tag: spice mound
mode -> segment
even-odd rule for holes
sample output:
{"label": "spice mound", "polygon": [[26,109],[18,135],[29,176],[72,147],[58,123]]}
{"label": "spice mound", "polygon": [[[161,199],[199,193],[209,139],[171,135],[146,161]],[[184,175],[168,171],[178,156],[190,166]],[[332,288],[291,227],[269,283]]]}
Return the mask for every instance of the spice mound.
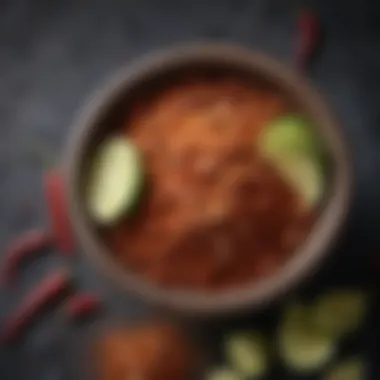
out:
{"label": "spice mound", "polygon": [[96,353],[100,380],[118,380],[133,379],[156,380],[168,379],[169,380],[185,380],[190,377],[194,371],[196,364],[195,357],[192,349],[184,334],[175,328],[164,324],[155,323],[155,324],[142,325],[117,329],[108,333],[100,339],[96,346]]}
{"label": "spice mound", "polygon": [[148,100],[139,102],[126,120],[123,134],[140,150],[145,170],[145,182],[143,196],[132,214],[118,223],[104,228],[105,241],[119,261],[154,283],[167,288],[213,291],[244,285],[275,274],[283,266],[306,237],[314,221],[314,212],[288,183],[271,161],[264,158],[259,149],[259,139],[265,127],[282,116],[293,111],[284,96],[262,85],[248,85],[237,80],[230,78],[210,81],[203,79],[176,84]]}

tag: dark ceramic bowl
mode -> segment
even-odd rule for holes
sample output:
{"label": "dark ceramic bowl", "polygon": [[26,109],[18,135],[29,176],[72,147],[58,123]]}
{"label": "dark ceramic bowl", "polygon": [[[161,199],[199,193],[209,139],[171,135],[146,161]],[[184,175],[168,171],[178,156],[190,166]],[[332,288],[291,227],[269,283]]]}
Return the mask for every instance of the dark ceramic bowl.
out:
{"label": "dark ceramic bowl", "polygon": [[[87,257],[96,264],[103,273],[109,275],[124,291],[136,293],[149,302],[173,311],[192,316],[213,316],[242,311],[248,309],[255,310],[274,300],[298,285],[310,275],[330,252],[345,222],[350,204],[352,185],[352,165],[349,149],[344,132],[341,127],[316,91],[300,77],[269,57],[237,46],[212,44],[202,44],[176,48],[155,54],[128,66],[116,75],[108,86],[100,91],[91,99],[71,132],[66,153],[66,178],[69,206],[75,231]],[[119,123],[136,97],[186,74],[197,71],[201,72],[233,74],[251,80],[259,78],[283,92],[315,125],[318,133],[329,153],[329,166],[331,170],[328,189],[323,206],[308,238],[281,270],[272,277],[242,288],[215,294],[210,294],[179,290],[167,290],[150,283],[118,263],[102,242],[95,226],[86,218],[81,191],[82,174],[88,157],[97,141]]]}

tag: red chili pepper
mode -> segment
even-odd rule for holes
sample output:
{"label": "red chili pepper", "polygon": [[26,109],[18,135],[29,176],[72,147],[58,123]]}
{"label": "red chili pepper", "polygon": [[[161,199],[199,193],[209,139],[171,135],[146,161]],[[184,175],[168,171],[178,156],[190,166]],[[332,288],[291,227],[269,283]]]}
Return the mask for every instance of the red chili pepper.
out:
{"label": "red chili pepper", "polygon": [[3,275],[0,280],[9,283],[17,278],[20,265],[25,260],[29,258],[33,255],[42,251],[48,248],[52,245],[52,238],[45,230],[39,229],[28,231],[17,237],[11,243],[6,250],[4,255],[5,259],[2,269]]}
{"label": "red chili pepper", "polygon": [[0,338],[2,342],[9,343],[18,337],[24,330],[43,310],[48,305],[53,302],[58,301],[60,297],[70,289],[71,278],[66,271],[59,271],[49,275],[33,288],[26,296],[19,306],[8,318],[5,322]]}
{"label": "red chili pepper", "polygon": [[70,318],[75,320],[81,318],[86,317],[95,313],[98,312],[102,305],[102,300],[98,295],[90,294],[76,294],[72,298],[68,300],[67,307],[67,313]]}
{"label": "red chili pepper", "polygon": [[320,22],[318,16],[314,12],[310,11],[302,11],[299,17],[298,26],[299,30],[298,31],[299,34],[298,49],[296,53],[296,60],[295,64],[298,70],[304,71],[307,67],[309,63],[317,48],[321,38],[321,27]]}
{"label": "red chili pepper", "polygon": [[74,249],[74,237],[72,232],[67,209],[66,198],[63,181],[61,174],[58,170],[49,170],[44,177],[44,184],[49,215],[51,220],[53,234],[58,247],[61,252],[68,256],[72,256]]}

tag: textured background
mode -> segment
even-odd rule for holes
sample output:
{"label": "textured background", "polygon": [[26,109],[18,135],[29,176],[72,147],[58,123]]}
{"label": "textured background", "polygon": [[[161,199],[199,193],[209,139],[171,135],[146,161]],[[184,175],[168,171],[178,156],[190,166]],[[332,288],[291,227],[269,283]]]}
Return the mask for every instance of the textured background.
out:
{"label": "textured background", "polygon": [[[159,1],[137,0],[1,0],[0,6],[0,244],[3,248],[11,237],[26,228],[47,222],[41,187],[42,164],[31,151],[31,138],[45,143],[55,152],[60,152],[70,124],[88,95],[101,84],[116,69],[133,58],[153,49],[181,42],[207,38],[222,41],[236,41],[271,54],[285,62],[290,62],[295,39],[296,3],[289,0],[214,0],[204,1],[164,0]],[[380,129],[377,125],[380,121],[379,95],[380,69],[380,2],[365,0],[359,2],[335,1],[314,1],[313,6],[320,14],[326,28],[326,42],[322,53],[310,74],[312,80],[328,99],[340,117],[352,141],[357,172],[355,201],[346,240],[342,243],[337,257],[345,259],[324,272],[319,281],[331,282],[331,278],[346,282],[355,282],[366,276],[362,269],[366,253],[376,248],[380,217],[379,209]],[[0,380],[46,380],[79,378],[78,355],[92,327],[74,328],[66,326],[60,318],[50,316],[36,326],[21,344],[13,348],[0,348]],[[146,314],[148,308],[132,298],[128,299],[99,280],[91,268],[79,260],[72,265],[79,278],[78,285],[85,289],[97,289],[107,295],[107,310],[100,324],[106,324],[126,316],[131,320]],[[17,303],[22,293],[43,273],[64,261],[55,254],[29,265],[18,287],[7,293],[0,292],[0,320]],[[378,354],[372,349],[378,336],[375,311],[362,343],[374,360]],[[373,373],[371,378],[380,378]]]}

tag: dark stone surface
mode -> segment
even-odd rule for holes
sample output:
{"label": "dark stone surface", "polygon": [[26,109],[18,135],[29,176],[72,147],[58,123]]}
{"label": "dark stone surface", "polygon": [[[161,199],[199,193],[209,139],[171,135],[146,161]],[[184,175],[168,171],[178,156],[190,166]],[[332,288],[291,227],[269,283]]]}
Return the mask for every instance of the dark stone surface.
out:
{"label": "dark stone surface", "polygon": [[[290,62],[295,38],[296,2],[277,0],[229,0],[209,1],[87,0],[1,0],[0,5],[0,199],[1,208],[0,229],[0,243],[3,248],[11,237],[28,227],[46,222],[41,183],[42,163],[31,150],[33,140],[42,141],[55,153],[60,150],[74,116],[90,93],[95,89],[116,69],[133,58],[152,49],[192,40],[207,39],[240,42],[271,54],[286,62]],[[349,282],[366,276],[358,274],[363,266],[362,258],[378,243],[379,207],[380,132],[379,128],[378,87],[380,79],[380,43],[379,2],[366,0],[361,2],[333,1],[314,1],[314,7],[320,14],[326,28],[326,44],[310,75],[316,86],[321,89],[339,115],[352,140],[357,172],[355,202],[346,241],[342,242],[338,256],[345,259],[320,280],[338,276]],[[69,327],[58,317],[47,317],[15,348],[0,348],[0,380],[27,380],[80,379],[78,363],[84,346],[93,330],[125,317],[130,320],[146,315],[147,308],[135,299],[123,296],[99,279],[94,271],[79,259],[72,265],[80,278],[79,286],[85,289],[96,289],[107,295],[107,307],[103,318],[93,326],[80,328]],[[59,265],[64,260],[55,254],[31,264],[24,273],[20,285],[8,292],[0,291],[0,320],[16,305],[23,293],[48,269]],[[371,323],[363,343],[374,363],[378,358],[373,348],[378,334],[378,324]]]}

